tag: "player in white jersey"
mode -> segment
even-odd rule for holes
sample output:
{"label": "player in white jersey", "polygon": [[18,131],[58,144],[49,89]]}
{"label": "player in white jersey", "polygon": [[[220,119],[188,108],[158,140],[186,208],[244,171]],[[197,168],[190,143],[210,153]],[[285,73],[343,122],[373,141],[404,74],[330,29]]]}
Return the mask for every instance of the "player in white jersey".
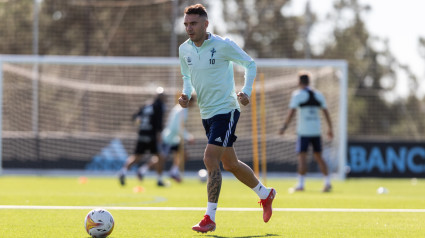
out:
{"label": "player in white jersey", "polygon": [[[187,157],[187,150],[185,150],[185,146],[180,146],[186,141],[193,144],[194,140],[193,135],[187,131],[186,126],[188,115],[188,108],[183,108],[177,103],[172,109],[169,114],[167,120],[165,128],[162,130],[161,135],[160,152],[165,160],[171,156],[173,160],[172,166],[170,169],[169,174],[171,178],[178,182],[182,182],[182,178],[180,172],[180,167],[181,163],[184,163]],[[164,164],[157,164],[158,160],[156,157],[152,157],[151,160],[139,168],[138,173],[139,179],[142,180],[147,171],[152,168],[163,165]],[[192,97],[189,104],[189,108],[193,106],[195,98]],[[157,181],[162,183],[165,185],[162,181]]]}
{"label": "player in white jersey", "polygon": [[322,157],[321,132],[321,122],[319,113],[320,109],[322,110],[328,125],[328,130],[327,134],[331,140],[333,137],[332,125],[325,99],[322,93],[309,87],[310,78],[310,74],[306,72],[300,72],[299,77],[299,89],[293,92],[289,106],[290,109],[283,126],[279,132],[283,135],[295,113],[298,109],[297,122],[297,130],[298,138],[296,148],[298,155],[298,183],[295,188],[295,191],[304,191],[304,178],[307,172],[307,152],[309,144],[311,144],[313,148],[313,156],[325,178],[323,192],[329,192],[331,189],[331,184],[326,163],[325,162]]}
{"label": "player in white jersey", "polygon": [[[181,63],[181,71],[183,78],[183,91],[178,103],[183,107],[187,107],[193,89],[195,90],[203,124],[207,135],[208,141],[204,154],[204,163],[208,172],[208,181],[207,186],[208,200],[206,212],[202,221],[191,228],[196,231],[201,232],[215,231],[215,217],[222,180],[220,168],[220,161],[225,170],[232,172],[234,176],[247,186],[254,190],[260,198],[260,203],[263,207],[263,222],[268,222],[272,214],[272,202],[277,192],[272,188],[266,188],[255,176],[252,169],[238,159],[232,144],[236,140],[235,131],[240,112],[239,100],[244,106],[248,105],[254,79],[256,75],[256,66],[254,60],[250,57],[238,46],[231,40],[207,32],[208,18],[205,7],[200,4],[196,4],[185,8],[184,23],[185,29],[189,37],[179,48],[179,56]],[[245,80],[244,87],[236,95],[233,71],[233,62],[245,67]]]}

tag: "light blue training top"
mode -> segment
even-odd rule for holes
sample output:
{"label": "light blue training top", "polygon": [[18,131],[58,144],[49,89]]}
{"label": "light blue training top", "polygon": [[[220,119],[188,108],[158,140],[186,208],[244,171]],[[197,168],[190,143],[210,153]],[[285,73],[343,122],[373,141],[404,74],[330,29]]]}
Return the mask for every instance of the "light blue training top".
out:
{"label": "light blue training top", "polygon": [[185,129],[185,125],[188,115],[188,108],[183,108],[178,104],[173,107],[168,116],[167,120],[166,125],[161,134],[162,140],[165,143],[171,146],[174,146],[179,144],[182,136],[187,141],[192,135]]}
{"label": "light blue training top", "polygon": [[322,93],[316,90],[311,90],[310,88],[306,88],[313,92],[315,99],[321,104],[316,106],[309,105],[305,106],[300,106],[309,100],[309,94],[308,90],[304,89],[300,89],[293,92],[289,105],[289,108],[293,109],[297,109],[298,113],[297,118],[297,134],[301,136],[321,136],[321,128],[320,109],[326,109],[327,107],[325,99]]}
{"label": "light blue training top", "polygon": [[179,46],[179,55],[181,66],[181,71],[183,78],[183,93],[190,97],[194,88],[197,95],[197,102],[199,106],[202,119],[208,119],[218,114],[224,114],[236,109],[240,109],[235,90],[235,85],[233,67],[233,62],[245,67],[245,78],[244,85],[241,91],[249,96],[251,95],[252,87],[256,74],[256,65],[253,59],[230,39],[221,37],[208,32],[208,39],[203,42],[202,46],[197,48],[193,42],[189,39]]}

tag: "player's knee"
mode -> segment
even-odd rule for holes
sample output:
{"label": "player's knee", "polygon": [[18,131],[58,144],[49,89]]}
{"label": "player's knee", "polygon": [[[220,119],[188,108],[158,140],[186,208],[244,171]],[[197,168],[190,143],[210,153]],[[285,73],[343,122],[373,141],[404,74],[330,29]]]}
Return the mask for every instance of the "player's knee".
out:
{"label": "player's knee", "polygon": [[213,169],[219,167],[219,163],[218,162],[215,158],[207,156],[204,156],[203,160],[205,165],[208,170]]}
{"label": "player's knee", "polygon": [[227,171],[232,172],[237,170],[239,165],[238,163],[223,163],[223,169]]}

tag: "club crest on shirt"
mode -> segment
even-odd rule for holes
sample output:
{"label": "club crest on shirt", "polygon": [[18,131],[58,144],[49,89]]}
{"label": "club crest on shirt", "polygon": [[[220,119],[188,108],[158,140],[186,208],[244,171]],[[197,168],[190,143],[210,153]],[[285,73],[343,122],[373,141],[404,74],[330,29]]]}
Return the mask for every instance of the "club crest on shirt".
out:
{"label": "club crest on shirt", "polygon": [[192,65],[192,61],[190,57],[186,57],[186,60],[188,65]]}
{"label": "club crest on shirt", "polygon": [[211,58],[213,58],[214,54],[218,51],[215,50],[215,48],[212,48],[211,52],[210,50],[211,54]]}

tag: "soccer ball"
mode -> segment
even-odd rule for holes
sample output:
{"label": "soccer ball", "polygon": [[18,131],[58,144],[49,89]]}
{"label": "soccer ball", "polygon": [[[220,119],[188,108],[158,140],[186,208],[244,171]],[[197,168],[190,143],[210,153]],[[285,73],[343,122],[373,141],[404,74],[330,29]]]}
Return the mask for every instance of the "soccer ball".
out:
{"label": "soccer ball", "polygon": [[198,171],[198,175],[201,182],[203,182],[203,183],[207,181],[208,175],[207,177],[208,173],[207,170],[203,169],[202,169]]}
{"label": "soccer ball", "polygon": [[380,194],[387,194],[388,193],[388,189],[384,187],[380,187],[377,189],[377,193]]}
{"label": "soccer ball", "polygon": [[108,236],[112,233],[114,226],[114,220],[111,214],[111,213],[106,210],[102,209],[94,209],[88,213],[85,219],[84,225],[87,232],[91,237],[96,238],[103,238]]}

